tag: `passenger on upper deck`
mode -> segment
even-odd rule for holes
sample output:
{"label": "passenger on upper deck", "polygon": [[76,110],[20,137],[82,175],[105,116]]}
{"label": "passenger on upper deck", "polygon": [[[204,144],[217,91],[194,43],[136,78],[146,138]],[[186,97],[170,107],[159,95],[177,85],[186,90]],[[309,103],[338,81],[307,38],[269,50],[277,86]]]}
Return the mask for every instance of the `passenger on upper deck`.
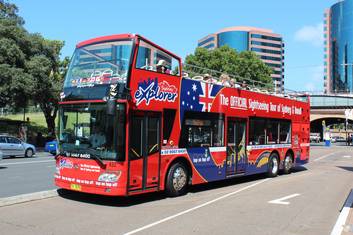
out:
{"label": "passenger on upper deck", "polygon": [[231,80],[231,86],[235,88],[239,88],[241,86],[236,82],[238,81],[234,78],[232,79]]}
{"label": "passenger on upper deck", "polygon": [[231,87],[231,83],[229,75],[225,74],[221,74],[220,79],[220,81],[221,79],[220,84],[224,86]]}
{"label": "passenger on upper deck", "polygon": [[245,80],[243,80],[241,86],[242,89],[244,89],[248,90],[249,89],[247,85]]}
{"label": "passenger on upper deck", "polygon": [[215,83],[218,81],[216,79],[212,78],[212,76],[208,74],[204,74],[203,77],[203,81],[210,83]]}
{"label": "passenger on upper deck", "polygon": [[166,61],[164,60],[159,60],[156,66],[156,68],[157,72],[162,73],[169,73],[166,65],[167,65]]}

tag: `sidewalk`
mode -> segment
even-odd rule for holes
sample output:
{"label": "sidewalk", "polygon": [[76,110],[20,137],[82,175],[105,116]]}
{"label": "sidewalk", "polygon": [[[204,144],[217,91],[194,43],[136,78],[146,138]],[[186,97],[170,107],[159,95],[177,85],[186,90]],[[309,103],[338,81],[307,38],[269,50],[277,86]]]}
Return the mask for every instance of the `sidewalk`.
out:
{"label": "sidewalk", "polygon": [[343,207],[335,225],[331,233],[331,235],[353,235],[353,189],[352,189]]}
{"label": "sidewalk", "polygon": [[345,225],[343,226],[343,230],[342,235],[352,235],[353,233],[353,203],[350,208],[349,214],[346,221]]}

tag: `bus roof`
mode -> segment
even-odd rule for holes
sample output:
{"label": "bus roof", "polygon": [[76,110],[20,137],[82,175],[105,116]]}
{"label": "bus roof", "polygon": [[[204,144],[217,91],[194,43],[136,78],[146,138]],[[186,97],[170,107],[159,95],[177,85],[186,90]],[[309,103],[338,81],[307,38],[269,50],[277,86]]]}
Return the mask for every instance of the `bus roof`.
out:
{"label": "bus roof", "polygon": [[102,42],[106,42],[111,41],[125,39],[131,39],[135,37],[135,35],[133,34],[114,34],[116,35],[111,35],[107,36],[97,37],[92,39],[86,40],[81,42],[76,45],[76,48],[78,48],[89,45]]}

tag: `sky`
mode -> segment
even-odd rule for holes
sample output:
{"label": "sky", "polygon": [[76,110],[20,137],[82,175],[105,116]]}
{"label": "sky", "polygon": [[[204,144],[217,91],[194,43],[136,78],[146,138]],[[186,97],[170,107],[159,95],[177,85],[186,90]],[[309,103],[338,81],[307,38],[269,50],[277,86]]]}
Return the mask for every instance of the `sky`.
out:
{"label": "sky", "polygon": [[178,55],[184,59],[186,55],[193,53],[197,45],[197,40],[207,35],[218,31],[223,28],[233,26],[250,26],[270,29],[283,36],[285,44],[285,88],[300,91],[323,91],[323,18],[324,10],[334,4],[338,0],[316,0],[312,1],[304,0],[289,1],[275,0],[249,0],[245,1],[237,0],[223,0],[211,1],[191,0],[187,1],[183,0],[174,1],[160,0],[140,1],[102,0],[98,1],[86,0],[60,0],[55,1],[41,0],[30,1],[26,0],[9,0],[19,6],[19,15],[25,19],[25,27],[29,32],[42,34],[46,38],[66,41],[61,56],[71,56],[77,43],[84,40],[100,36],[124,33],[139,33],[166,49]]}

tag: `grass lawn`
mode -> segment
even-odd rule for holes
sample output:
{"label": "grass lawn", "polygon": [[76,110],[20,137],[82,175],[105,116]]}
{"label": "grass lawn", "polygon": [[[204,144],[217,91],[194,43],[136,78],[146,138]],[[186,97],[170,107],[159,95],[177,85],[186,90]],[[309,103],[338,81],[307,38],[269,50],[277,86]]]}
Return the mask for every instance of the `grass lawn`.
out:
{"label": "grass lawn", "polygon": [[[46,123],[44,115],[42,112],[38,112],[34,113],[26,113],[25,118],[29,117],[29,121],[37,126],[41,126],[45,127],[47,126]],[[21,114],[16,114],[4,116],[1,117],[12,120],[16,120],[23,121],[23,113]]]}

